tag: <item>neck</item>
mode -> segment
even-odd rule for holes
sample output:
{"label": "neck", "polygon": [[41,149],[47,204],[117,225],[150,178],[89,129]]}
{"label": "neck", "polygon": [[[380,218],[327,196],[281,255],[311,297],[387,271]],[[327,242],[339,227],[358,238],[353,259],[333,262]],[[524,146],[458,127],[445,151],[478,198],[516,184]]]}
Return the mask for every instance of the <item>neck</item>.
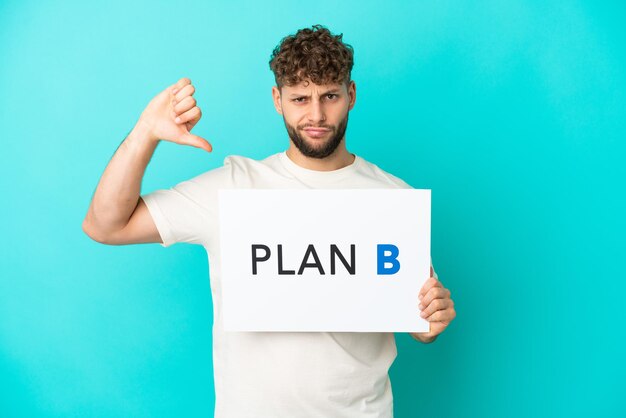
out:
{"label": "neck", "polygon": [[321,159],[308,157],[302,154],[292,142],[286,152],[287,156],[295,163],[300,166],[307,169],[319,171],[331,171],[343,168],[351,164],[355,161],[355,155],[348,152],[343,141],[342,144],[329,156]]}

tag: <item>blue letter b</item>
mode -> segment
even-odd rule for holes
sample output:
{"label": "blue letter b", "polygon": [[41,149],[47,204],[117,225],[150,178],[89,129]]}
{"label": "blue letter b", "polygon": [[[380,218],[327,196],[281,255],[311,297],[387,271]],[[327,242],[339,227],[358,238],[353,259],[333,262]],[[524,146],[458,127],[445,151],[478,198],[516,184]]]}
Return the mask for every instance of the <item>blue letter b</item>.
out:
{"label": "blue letter b", "polygon": [[[399,249],[395,245],[389,244],[377,244],[377,273],[380,275],[389,275],[394,274],[398,272],[400,268],[400,264],[397,258],[399,254]],[[385,263],[389,263],[393,265],[388,268],[385,267]],[[386,256],[385,252],[389,252],[390,254]]]}

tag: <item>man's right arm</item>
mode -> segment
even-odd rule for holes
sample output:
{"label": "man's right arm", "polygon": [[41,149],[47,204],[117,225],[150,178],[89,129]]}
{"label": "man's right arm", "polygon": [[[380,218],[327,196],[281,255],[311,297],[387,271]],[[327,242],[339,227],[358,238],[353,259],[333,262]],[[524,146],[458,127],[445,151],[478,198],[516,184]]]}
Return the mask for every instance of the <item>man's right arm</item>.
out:
{"label": "man's right arm", "polygon": [[201,117],[201,112],[192,96],[195,90],[188,78],[181,78],[178,82],[170,86],[153,98],[144,111],[133,129],[118,148],[105,170],[97,186],[82,226],[84,232],[95,241],[106,244],[115,245],[142,243],[159,243],[163,242],[145,203],[140,197],[141,182],[146,168],[160,140],[165,140],[181,144],[194,146],[211,152],[212,147],[205,139],[189,133]]}
{"label": "man's right arm", "polygon": [[127,137],[121,144],[108,164],[98,184],[82,226],[85,233],[97,242],[113,245],[117,245],[138,243],[163,242],[144,202],[140,197],[141,182],[147,165],[151,158],[158,143],[158,139],[152,137],[148,126],[139,121]]}

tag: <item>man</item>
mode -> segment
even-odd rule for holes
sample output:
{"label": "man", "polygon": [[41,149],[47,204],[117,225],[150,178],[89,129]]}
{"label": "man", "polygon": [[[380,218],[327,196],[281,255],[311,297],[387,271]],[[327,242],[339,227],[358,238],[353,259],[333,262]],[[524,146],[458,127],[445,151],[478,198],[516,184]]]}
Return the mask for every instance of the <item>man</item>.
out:
{"label": "man", "polygon": [[[284,38],[273,52],[270,63],[277,84],[272,89],[274,107],[283,118],[290,140],[289,149],[258,161],[240,156],[227,156],[223,166],[206,172],[166,190],[158,190],[140,197],[140,183],[147,165],[160,139],[197,147],[210,152],[213,148],[206,140],[190,133],[202,116],[193,96],[195,89],[188,78],[183,78],[160,93],[147,105],[134,128],[120,146],[103,173],[83,224],[84,231],[95,241],[112,245],[157,242],[166,247],[177,242],[202,244],[208,252],[214,312],[213,341],[216,400],[215,417],[392,417],[393,405],[388,370],[396,356],[394,333],[226,332],[222,329],[221,280],[219,252],[217,190],[221,188],[411,188],[407,183],[346,150],[345,135],[349,112],[356,102],[356,86],[350,78],[353,61],[353,49],[325,28],[317,25]],[[423,343],[432,342],[456,316],[449,291],[439,282],[431,265],[431,275],[416,298],[416,311],[430,322],[430,332],[410,334]]]}

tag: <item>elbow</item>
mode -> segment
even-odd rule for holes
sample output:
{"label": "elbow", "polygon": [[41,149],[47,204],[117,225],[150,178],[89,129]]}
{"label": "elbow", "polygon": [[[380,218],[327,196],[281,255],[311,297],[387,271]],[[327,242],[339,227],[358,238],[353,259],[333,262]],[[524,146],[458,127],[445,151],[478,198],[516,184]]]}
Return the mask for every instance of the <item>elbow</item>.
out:
{"label": "elbow", "polygon": [[82,224],[82,229],[85,234],[90,238],[95,241],[102,244],[110,244],[105,235],[101,234],[96,228],[94,228],[92,224],[85,217]]}

